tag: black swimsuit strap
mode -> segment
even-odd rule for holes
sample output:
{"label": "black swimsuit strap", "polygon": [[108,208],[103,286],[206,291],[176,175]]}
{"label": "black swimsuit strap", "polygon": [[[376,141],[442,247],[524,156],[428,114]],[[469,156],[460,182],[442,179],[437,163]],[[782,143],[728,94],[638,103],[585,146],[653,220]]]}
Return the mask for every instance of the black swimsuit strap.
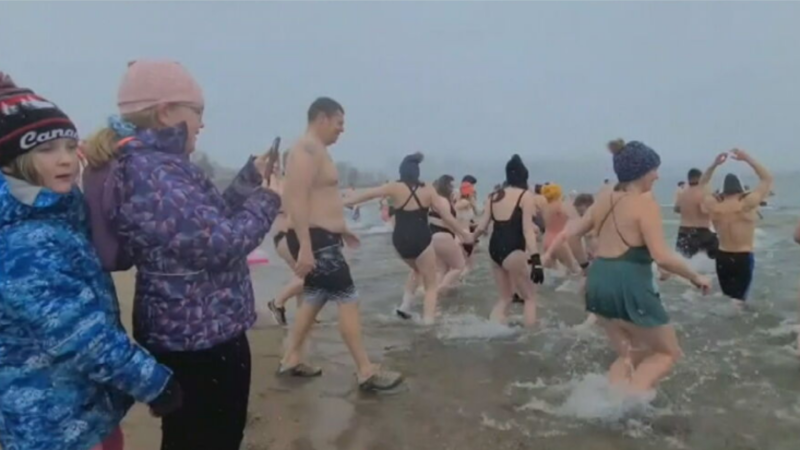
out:
{"label": "black swimsuit strap", "polygon": [[413,186],[413,187],[406,183],[406,186],[410,189],[410,194],[406,201],[398,208],[395,210],[403,210],[410,202],[412,198],[417,202],[419,209],[423,209],[421,203],[416,194],[417,188],[418,190],[419,185]]}
{"label": "black swimsuit strap", "polygon": [[523,190],[518,199],[515,206],[515,209],[520,208],[520,206],[522,199],[526,193],[526,192],[527,191]]}
{"label": "black swimsuit strap", "polygon": [[614,223],[615,230],[625,246],[632,247],[627,241],[622,234],[619,229],[616,217],[615,210],[617,204],[624,198],[628,196],[626,195],[619,196],[615,202],[613,199],[613,195],[612,193],[611,202],[611,207],[601,222],[598,228],[598,233],[601,231],[609,216],[611,216]]}
{"label": "black swimsuit strap", "polygon": [[[522,199],[526,193],[526,192],[527,191],[523,190],[518,198],[518,199],[515,205],[515,209],[513,210],[512,211],[512,215],[505,221],[511,220],[511,218],[516,210],[516,209],[520,208],[520,206]],[[496,202],[492,200],[489,205],[490,209],[490,215],[491,219],[493,222],[497,222],[497,221],[493,213],[493,206]]]}

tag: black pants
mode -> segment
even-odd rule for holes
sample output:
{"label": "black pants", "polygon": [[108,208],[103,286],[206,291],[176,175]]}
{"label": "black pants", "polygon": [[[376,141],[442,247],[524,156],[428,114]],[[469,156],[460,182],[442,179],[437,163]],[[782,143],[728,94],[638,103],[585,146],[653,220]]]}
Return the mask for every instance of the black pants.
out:
{"label": "black pants", "polygon": [[251,358],[249,344],[245,333],[238,337],[209,349],[200,351],[155,353],[156,359],[172,370],[183,391],[183,407],[162,419],[162,441],[161,450],[239,450],[243,437],[246,422],[251,376]]}

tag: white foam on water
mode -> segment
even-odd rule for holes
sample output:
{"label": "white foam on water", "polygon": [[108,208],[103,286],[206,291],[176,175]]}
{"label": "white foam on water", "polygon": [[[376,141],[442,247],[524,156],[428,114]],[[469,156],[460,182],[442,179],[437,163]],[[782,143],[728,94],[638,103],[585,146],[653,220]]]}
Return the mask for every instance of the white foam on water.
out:
{"label": "white foam on water", "polygon": [[589,374],[576,384],[563,404],[556,408],[556,414],[565,417],[573,417],[585,420],[600,420],[606,422],[618,422],[632,414],[650,414],[654,409],[649,405],[655,397],[655,391],[641,396],[632,396],[609,384],[605,376],[598,374]]}
{"label": "white foam on water", "polygon": [[664,438],[667,443],[670,447],[680,449],[684,449],[688,448],[685,443],[681,442],[677,437],[672,436],[668,436]]}
{"label": "white foam on water", "polygon": [[768,329],[759,329],[755,331],[759,334],[766,335],[770,337],[784,337],[793,335],[800,332],[800,326],[792,320],[783,320],[781,324],[775,327]]}
{"label": "white foam on water", "polygon": [[640,439],[645,437],[652,432],[652,428],[649,426],[638,420],[632,419],[626,421],[625,432],[624,430],[623,435],[632,438],[636,439]]}
{"label": "white foam on water", "polygon": [[536,437],[544,438],[548,438],[564,436],[568,435],[568,433],[564,431],[556,430],[549,430],[537,433],[536,432]]}
{"label": "white foam on water", "polygon": [[697,254],[691,258],[687,260],[688,265],[695,271],[704,274],[716,274],[716,264],[715,260],[710,258],[703,252]]}
{"label": "white foam on water", "polygon": [[529,402],[522,406],[516,409],[519,411],[537,411],[546,413],[550,415],[557,415],[557,408],[551,405],[545,401],[539,398],[533,397]]}
{"label": "white foam on water", "polygon": [[547,386],[541,378],[537,378],[535,382],[525,382],[515,381],[509,385],[512,388],[529,390],[540,389],[547,387]]}
{"label": "white foam on water", "polygon": [[496,338],[505,338],[519,333],[520,329],[516,329],[490,321],[472,314],[465,314],[463,315],[456,315],[446,316],[441,319],[436,330],[437,337],[441,340],[454,340],[467,339],[488,340]]}
{"label": "white foam on water", "polygon": [[556,292],[564,292],[577,294],[580,293],[582,285],[581,280],[568,279],[555,289]]}
{"label": "white foam on water", "polygon": [[501,422],[491,418],[484,413],[481,413],[481,425],[485,427],[495,429],[501,431],[510,431],[513,427],[514,423],[511,421]]}

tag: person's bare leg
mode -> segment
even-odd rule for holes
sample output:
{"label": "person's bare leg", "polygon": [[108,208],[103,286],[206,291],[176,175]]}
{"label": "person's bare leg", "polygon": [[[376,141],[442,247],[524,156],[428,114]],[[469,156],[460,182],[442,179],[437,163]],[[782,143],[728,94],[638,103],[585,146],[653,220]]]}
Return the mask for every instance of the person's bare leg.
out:
{"label": "person's bare leg", "polygon": [[350,301],[348,302],[339,304],[339,327],[340,333],[352,356],[356,365],[359,380],[363,380],[372,376],[375,372],[375,368],[371,363],[363,343],[359,308],[357,301]]}
{"label": "person's bare leg", "polygon": [[608,373],[608,379],[611,384],[614,385],[627,387],[630,383],[634,370],[634,363],[631,352],[632,346],[630,337],[624,329],[614,320],[600,319],[598,321],[605,331],[610,341],[612,347],[617,354],[617,357],[610,367]]}
{"label": "person's bare leg", "polygon": [[[590,327],[596,323],[597,323],[597,317],[594,313],[589,313],[583,323],[577,326],[577,328],[586,328]],[[583,276],[580,282],[579,291],[579,296],[581,299],[585,299],[586,293],[586,286],[587,280],[586,276]]]}
{"label": "person's bare leg", "polygon": [[290,333],[287,350],[281,362],[281,366],[285,368],[295,367],[302,362],[303,349],[305,348],[305,343],[317,316],[323,305],[311,304],[314,302],[305,302],[298,308],[293,327]]}
{"label": "person's bare leg", "polygon": [[499,296],[498,301],[494,307],[490,315],[490,320],[505,325],[507,322],[507,312],[513,297],[513,286],[509,274],[502,268],[493,263],[492,268],[493,273],[497,287]]}
{"label": "person's bare leg", "polygon": [[453,237],[445,233],[438,233],[434,235],[433,242],[438,261],[442,264],[444,274],[439,283],[439,292],[442,293],[455,287],[465,267],[465,263],[463,255],[463,250]]}
{"label": "person's bare leg", "polygon": [[[280,308],[284,308],[289,299],[301,295],[303,291],[303,287],[304,283],[303,279],[297,277],[293,275],[291,280],[285,284],[275,299],[275,305]],[[279,257],[286,263],[289,268],[293,268],[295,265],[295,261],[290,252],[286,240],[284,238],[276,248],[276,251]]]}
{"label": "person's bare leg", "polygon": [[294,275],[289,282],[285,284],[275,299],[276,306],[283,308],[292,297],[296,297],[302,294],[304,285],[304,281]]}
{"label": "person's bare leg", "polygon": [[568,245],[562,244],[559,248],[554,251],[554,260],[558,261],[561,265],[565,267],[571,274],[577,274],[581,272],[580,266],[578,264],[572,253],[571,249]]}
{"label": "person's bare leg", "polygon": [[461,279],[462,281],[474,270],[475,266],[476,255],[478,248],[477,249],[478,244],[476,243],[473,247],[472,254],[467,254],[466,250],[462,248],[462,253],[465,260],[465,268],[461,274]]}
{"label": "person's bare leg", "polygon": [[632,335],[634,344],[638,348],[640,343],[644,344],[651,352],[635,367],[631,380],[631,389],[635,392],[646,392],[655,388],[660,380],[670,372],[682,354],[673,325],[666,325],[653,328],[645,328],[637,327],[631,324],[626,324],[627,331]]}
{"label": "person's bare leg", "polygon": [[423,323],[427,325],[432,325],[435,321],[438,298],[438,287],[436,269],[435,271],[436,259],[435,252],[432,244],[417,258],[416,263],[418,270],[418,275],[422,278],[422,282],[424,289],[423,318]]}
{"label": "person's bare leg", "polygon": [[524,302],[524,323],[526,327],[532,327],[535,325],[537,316],[536,305],[536,288],[530,277],[530,270],[525,252],[517,251],[507,257],[503,264],[505,271],[509,274],[509,278],[512,282],[513,289],[520,294]]}
{"label": "person's bare leg", "polygon": [[403,260],[408,265],[410,269],[404,288],[402,302],[398,309],[399,313],[409,315],[415,298],[417,289],[419,282],[419,277],[416,272],[415,263],[409,260]]}

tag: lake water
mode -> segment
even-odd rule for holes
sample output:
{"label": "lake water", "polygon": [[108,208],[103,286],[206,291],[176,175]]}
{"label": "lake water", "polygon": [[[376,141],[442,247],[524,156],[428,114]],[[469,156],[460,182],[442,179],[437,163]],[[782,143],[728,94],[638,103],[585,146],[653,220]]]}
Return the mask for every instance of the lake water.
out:
{"label": "lake water", "polygon": [[[407,387],[396,395],[366,396],[355,393],[349,380],[337,388],[323,378],[307,386],[285,394],[330,401],[323,417],[314,402],[305,405],[321,416],[315,423],[324,428],[335,422],[331,436],[323,440],[306,439],[292,448],[303,449],[573,449],[796,449],[800,430],[800,362],[795,354],[800,247],[791,240],[799,212],[785,204],[766,209],[757,231],[756,274],[747,312],[738,313],[716,287],[712,294],[703,298],[694,289],[674,279],[661,284],[662,297],[676,327],[685,356],[662,384],[653,402],[635,404],[618,398],[607,386],[604,375],[614,355],[600,329],[579,327],[586,316],[576,280],[551,276],[540,291],[540,324],[534,331],[496,325],[486,320],[497,296],[485,248],[478,256],[478,265],[461,288],[440,300],[442,315],[437,326],[430,328],[397,319],[391,311],[399,302],[407,270],[395,255],[387,229],[378,223],[376,206],[366,206],[357,228],[362,237],[362,248],[349,254],[356,283],[361,293],[365,338],[373,355],[408,375]],[[312,360],[341,373],[352,371],[352,363],[337,338],[334,306],[328,306],[312,347]],[[665,226],[668,238],[674,242],[679,220],[665,207]],[[289,276],[275,257],[267,276],[273,279]],[[714,271],[712,262],[699,258],[691,263],[704,271]]]}

